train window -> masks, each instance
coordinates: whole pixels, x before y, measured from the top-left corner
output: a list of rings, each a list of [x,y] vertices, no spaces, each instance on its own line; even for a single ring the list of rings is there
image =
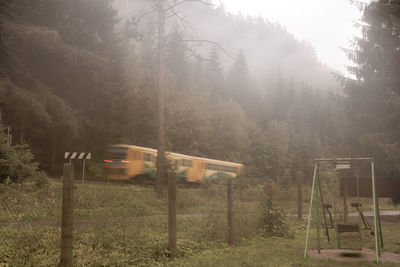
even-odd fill
[[[128,149],[127,147],[117,147],[112,146],[111,148],[110,146],[107,152],[108,152],[108,157],[112,159],[117,160],[125,159]]]
[[[207,163],[207,169],[212,170],[224,172],[232,172],[236,173],[237,172],[237,168],[232,166],[226,166],[218,164],[211,163]]]
[[[143,158],[144,161],[151,161],[151,154],[149,153],[144,153]]]
[[[207,163],[207,167],[206,168],[210,170],[217,170],[215,168],[215,164],[209,163]]]
[[[150,154],[150,161],[155,162],[157,161],[157,156]]]
[[[192,161],[191,160],[183,159],[182,162],[182,166],[187,167],[192,167]]]
[[[229,166],[228,168],[228,172],[231,172],[236,173],[237,171],[237,167],[235,167]]]

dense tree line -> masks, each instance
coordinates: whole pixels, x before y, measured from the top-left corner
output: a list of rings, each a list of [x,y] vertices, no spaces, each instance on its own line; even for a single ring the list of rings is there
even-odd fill
[[[367,4],[355,1],[363,13],[362,20],[357,26],[361,28],[362,36],[354,39],[352,48],[347,51],[349,58],[356,65],[348,67],[353,76],[353,80],[346,79],[345,86],[348,103],[348,112],[352,126],[345,137],[348,143],[352,143],[353,149],[359,153],[369,154],[375,158],[382,171],[389,177],[398,177],[400,172],[399,156],[400,146],[399,142],[400,138],[400,86],[398,73],[400,61],[400,34],[399,30],[400,22],[400,1],[378,0]]]
[[[55,171],[62,152],[75,149],[85,149],[108,138],[113,120],[111,116],[112,102],[110,95],[118,93],[119,73],[119,38],[114,29],[117,22],[116,11],[110,8],[108,1],[21,1],[2,1],[0,5],[1,10],[0,71],[0,105],[6,123],[12,127],[15,141],[22,144],[26,142],[31,144],[37,158],[41,162],[41,167],[51,172]]]
[[[397,144],[388,147],[379,133],[392,143],[398,139],[398,98],[383,96],[388,93],[398,97],[395,80],[397,76],[388,72],[389,67],[378,64],[374,69],[369,69],[376,55],[367,48],[372,37],[357,39],[358,49],[348,52],[357,64],[357,81],[346,80],[346,91],[331,87],[332,83],[315,82],[321,73],[326,73],[325,67],[318,63],[312,49],[296,40],[278,25],[274,25],[261,18],[245,18],[208,7],[201,8],[237,31],[236,39],[245,39],[249,31],[259,32],[265,42],[265,35],[271,38],[267,53],[259,46],[250,55],[260,53],[266,65],[264,77],[253,68],[254,60],[248,60],[246,50],[237,48],[229,60],[218,45],[195,46],[186,40],[188,35],[178,23],[172,23],[168,26],[166,48],[166,126],[167,150],[198,156],[245,163],[248,181],[261,182],[271,179],[287,184],[301,183],[311,178],[313,158],[344,156],[374,156],[392,173],[400,172],[395,162],[399,158]],[[0,106],[4,123],[12,127],[15,143],[29,143],[42,169],[52,174],[59,173],[64,151],[92,151],[100,162],[107,143],[127,143],[156,148],[157,138],[157,98],[155,70],[156,41],[153,34],[158,30],[151,15],[144,22],[124,19],[108,0],[36,1],[16,0],[0,2]],[[294,72],[293,60],[304,59],[304,66],[311,68],[306,76]],[[392,47],[391,40],[377,38]],[[368,20],[369,24],[381,25],[380,21]],[[380,76],[381,71],[392,77]],[[372,30],[366,34],[379,35]],[[223,40],[217,40],[223,48]]]

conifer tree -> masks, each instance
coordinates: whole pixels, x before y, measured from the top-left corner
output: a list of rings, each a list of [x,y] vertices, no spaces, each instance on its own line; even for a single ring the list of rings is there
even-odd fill
[[[210,51],[209,58],[208,56],[206,67],[206,76],[207,86],[211,96],[213,98],[218,95],[219,96],[224,96],[226,93],[224,88],[224,76],[222,63],[220,61],[220,56],[218,51],[216,47],[214,46],[213,46]]]

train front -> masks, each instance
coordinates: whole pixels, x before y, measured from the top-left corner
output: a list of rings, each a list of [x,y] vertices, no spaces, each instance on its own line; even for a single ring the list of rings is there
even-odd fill
[[[125,145],[112,145],[107,148],[106,157],[104,161],[106,172],[107,179],[114,180],[129,180],[128,170],[128,166],[129,162],[128,155],[129,146]]]

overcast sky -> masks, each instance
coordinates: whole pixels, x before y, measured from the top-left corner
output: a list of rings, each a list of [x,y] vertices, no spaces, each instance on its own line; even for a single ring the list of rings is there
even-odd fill
[[[354,26],[353,21],[358,21],[360,18],[360,13],[357,7],[350,4],[348,0],[222,0],[227,11],[235,14],[240,11],[243,15],[251,15],[256,16],[261,15],[272,22],[277,22],[285,27],[287,31],[293,34],[300,40],[307,40],[315,49],[318,57],[321,62],[337,70],[344,72],[346,64],[349,64],[345,55],[339,47],[349,47],[349,41],[355,35],[359,35],[358,31]],[[221,0],[213,0],[218,4]]]

